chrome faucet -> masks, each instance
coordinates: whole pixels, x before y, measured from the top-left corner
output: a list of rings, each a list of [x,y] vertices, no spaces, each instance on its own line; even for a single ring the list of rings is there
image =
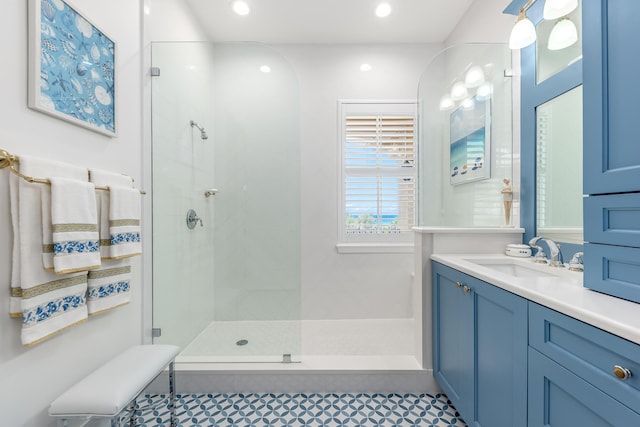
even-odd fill
[[[564,264],[562,254],[560,250],[560,245],[550,239],[538,236],[536,236],[529,241],[529,245],[533,248],[539,249],[538,242],[541,241],[545,242],[548,248],[550,253],[549,264],[552,267],[556,267],[561,268],[565,267]]]

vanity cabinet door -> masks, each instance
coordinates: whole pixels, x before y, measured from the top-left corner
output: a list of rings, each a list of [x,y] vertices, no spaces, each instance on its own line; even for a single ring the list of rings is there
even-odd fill
[[[527,300],[449,267],[433,262],[433,325],[434,376],[467,424],[479,427],[510,427],[526,425],[527,355]]]
[[[583,32],[583,77],[584,115],[583,119],[584,149],[584,194],[604,194],[640,191],[640,158],[637,104],[640,97],[640,86],[637,82],[637,75],[640,68],[640,57],[637,53],[637,18],[640,14],[640,0],[593,0],[582,2],[584,27],[590,30]]]
[[[468,277],[461,273],[434,262],[432,287],[433,299],[433,351],[434,377],[464,420],[472,420],[475,412],[474,383],[474,304],[473,294],[462,290],[467,285]]]
[[[475,391],[477,404],[474,425],[478,427],[501,427],[526,426],[527,410],[527,349],[528,307],[527,300],[509,292],[475,278],[472,288],[475,295],[476,375],[477,380]]]
[[[528,398],[529,402],[528,427],[574,427],[578,426],[599,427],[627,427],[640,425],[640,415],[629,408],[539,352],[533,348],[529,348],[529,359]]]

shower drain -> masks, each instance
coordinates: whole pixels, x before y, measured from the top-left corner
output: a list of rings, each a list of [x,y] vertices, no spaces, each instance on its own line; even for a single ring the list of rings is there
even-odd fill
[[[243,346],[248,344],[248,340],[244,339],[240,339],[242,340],[238,340],[236,343],[237,346]]]

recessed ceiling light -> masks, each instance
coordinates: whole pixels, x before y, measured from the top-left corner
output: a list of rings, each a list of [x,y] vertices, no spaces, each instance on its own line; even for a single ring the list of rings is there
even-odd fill
[[[391,8],[390,4],[386,3],[381,3],[376,7],[375,12],[376,16],[380,17],[380,18],[388,16],[391,12]]]
[[[235,13],[242,16],[249,14],[251,9],[250,8],[247,2],[240,0],[236,0],[232,2],[232,8]]]
[[[266,65],[262,65],[260,68],[260,71],[264,73],[268,73],[271,72],[271,68],[270,67]]]
[[[365,63],[360,66],[360,70],[364,72],[367,72],[372,70],[372,66],[370,64],[366,63]]]

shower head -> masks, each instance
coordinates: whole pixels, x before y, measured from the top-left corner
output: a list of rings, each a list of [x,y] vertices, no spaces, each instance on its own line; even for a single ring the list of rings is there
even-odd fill
[[[204,128],[200,126],[195,122],[192,119],[190,122],[191,127],[195,127],[200,131],[201,135],[201,139],[204,140],[208,139],[208,136]]]

